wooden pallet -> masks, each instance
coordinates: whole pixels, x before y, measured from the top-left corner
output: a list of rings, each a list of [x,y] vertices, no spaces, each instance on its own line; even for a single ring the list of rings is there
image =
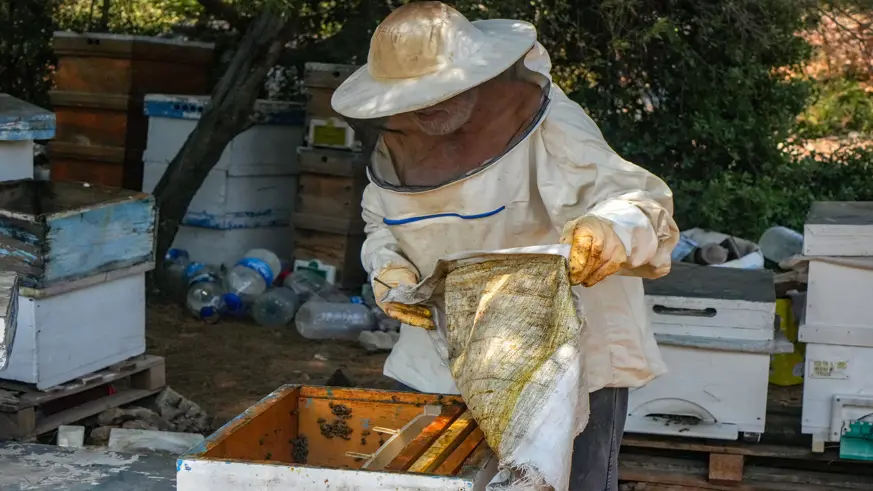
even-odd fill
[[[0,379],[0,439],[28,439],[54,430],[63,425],[73,423],[115,407],[119,407],[160,392],[166,385],[164,357],[142,355],[47,390],[40,391],[29,385]],[[115,389],[116,384],[124,387]]]
[[[628,491],[776,490],[801,491],[873,490],[873,467],[869,463],[841,460],[837,449],[829,449],[823,454],[812,454],[809,435],[800,435],[800,421],[799,398],[791,395],[801,388],[784,389],[771,387],[774,396],[783,396],[779,402],[772,398],[768,410],[767,430],[760,443],[733,442],[626,434],[623,440],[619,463],[619,477],[625,483],[621,489]]]

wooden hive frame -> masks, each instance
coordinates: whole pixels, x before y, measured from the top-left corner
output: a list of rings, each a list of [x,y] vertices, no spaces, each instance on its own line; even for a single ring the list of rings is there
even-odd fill
[[[288,385],[280,388],[233,420],[177,461],[177,490],[182,491],[209,489],[216,491],[246,488],[263,490],[386,489],[429,490],[482,489],[496,472],[496,460],[469,413],[458,398],[434,395],[361,389],[347,389]],[[381,469],[365,469],[366,460],[387,443],[382,435],[397,431],[432,406],[437,406],[439,414]]]

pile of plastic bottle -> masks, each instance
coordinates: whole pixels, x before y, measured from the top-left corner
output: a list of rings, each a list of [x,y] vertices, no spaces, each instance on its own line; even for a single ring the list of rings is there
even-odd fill
[[[185,250],[171,249],[165,257],[165,270],[170,282],[170,294],[176,298],[184,298],[187,309],[193,316],[207,323],[218,323],[222,317],[250,317],[259,325],[273,327],[288,326],[293,322],[301,335],[307,339],[357,341],[372,351],[391,348],[399,336],[399,322],[386,316],[376,305],[371,288],[365,287],[360,296],[349,296],[330,283],[319,272],[306,269],[291,272],[274,253],[265,249],[251,249],[230,268],[193,261]]]

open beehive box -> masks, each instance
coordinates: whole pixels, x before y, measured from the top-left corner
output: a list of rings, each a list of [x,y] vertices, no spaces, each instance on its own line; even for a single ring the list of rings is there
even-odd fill
[[[289,385],[280,388],[230,422],[177,461],[177,491],[257,489],[261,491],[314,490],[482,490],[497,471],[497,461],[463,402],[456,397],[400,392]]]

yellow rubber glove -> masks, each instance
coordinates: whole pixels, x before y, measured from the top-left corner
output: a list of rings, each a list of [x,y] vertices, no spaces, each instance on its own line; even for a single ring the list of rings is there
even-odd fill
[[[389,316],[405,324],[430,330],[435,329],[435,325],[432,319],[432,312],[427,307],[419,305],[408,305],[390,302],[382,302],[382,299],[389,290],[400,285],[414,285],[418,283],[418,278],[416,274],[408,269],[402,268],[385,269],[375,276],[372,285],[374,295],[378,306]]]
[[[611,275],[619,271],[628,260],[625,247],[618,235],[614,231],[610,222],[593,216],[584,216],[579,219],[568,223],[564,228],[561,243],[572,245],[569,260],[570,280],[573,285],[581,284],[587,287],[591,287]]]

